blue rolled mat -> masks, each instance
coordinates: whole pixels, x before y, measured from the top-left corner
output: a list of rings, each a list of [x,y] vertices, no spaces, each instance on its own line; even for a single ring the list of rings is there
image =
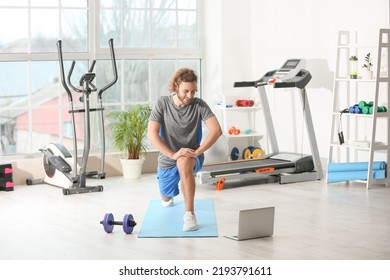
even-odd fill
[[[328,172],[337,172],[344,171],[342,172],[349,171],[366,171],[367,173],[368,167],[368,162],[350,162],[346,163],[329,163],[328,166]],[[382,161],[374,161],[372,167],[373,165],[372,169],[375,170],[382,170],[386,169],[386,162]]]
[[[367,170],[363,171],[357,171],[337,172],[328,172],[328,183],[357,180],[367,180],[367,176],[368,172]],[[382,179],[386,177],[386,170],[380,169],[382,170],[373,170],[373,178],[376,179]]]

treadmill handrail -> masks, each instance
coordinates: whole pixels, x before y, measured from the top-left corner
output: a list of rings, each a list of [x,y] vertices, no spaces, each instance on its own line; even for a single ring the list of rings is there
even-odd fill
[[[302,89],[308,84],[312,77],[309,71],[305,70],[306,69],[301,69],[295,77],[289,79],[283,80],[284,79],[278,80],[273,80],[273,76],[277,70],[270,71],[266,73],[263,77],[255,81],[240,81],[234,83],[233,87],[254,87],[256,88],[262,86],[269,85],[273,85],[274,88],[291,88],[295,87],[301,89]]]

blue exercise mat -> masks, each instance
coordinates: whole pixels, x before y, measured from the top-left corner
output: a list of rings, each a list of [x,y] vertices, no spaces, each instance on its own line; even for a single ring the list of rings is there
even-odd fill
[[[213,200],[207,199],[195,200],[195,212],[198,224],[198,230],[186,232],[182,230],[183,226],[184,205],[184,201],[175,201],[174,206],[170,207],[165,207],[161,206],[161,200],[151,200],[147,210],[139,233],[137,238],[162,238],[185,237],[218,237],[218,234]]]
[[[329,163],[328,166],[328,172],[332,172],[351,171],[367,171],[368,169],[368,162],[348,162],[346,163]],[[386,163],[383,161],[375,161],[377,162],[373,162],[373,170],[382,170],[386,169]]]
[[[357,180],[367,180],[367,176],[368,172],[367,170],[365,171],[356,171],[336,172],[328,172],[328,183]],[[373,178],[376,179],[383,179],[387,176],[385,170],[373,170]]]

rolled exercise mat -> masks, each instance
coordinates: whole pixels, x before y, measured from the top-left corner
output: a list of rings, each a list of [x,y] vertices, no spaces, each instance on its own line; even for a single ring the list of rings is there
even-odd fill
[[[355,171],[335,172],[329,172],[328,175],[328,183],[357,180],[367,180],[367,176],[368,172],[367,170],[363,171]],[[383,179],[387,176],[385,176],[386,170],[373,170],[373,178],[376,179]]]
[[[354,171],[366,171],[367,173],[368,167],[368,162],[350,162],[346,163],[329,163],[328,166],[328,172],[335,172]],[[386,162],[382,161],[374,161],[372,167],[373,165],[372,169],[375,170],[382,170],[386,169]]]

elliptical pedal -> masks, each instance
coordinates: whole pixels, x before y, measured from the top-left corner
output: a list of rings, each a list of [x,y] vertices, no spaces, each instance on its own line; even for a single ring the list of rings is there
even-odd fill
[[[48,162],[52,165],[58,170],[62,172],[70,172],[72,169],[70,165],[61,157],[60,156],[56,156],[52,155],[53,156],[47,157]]]

